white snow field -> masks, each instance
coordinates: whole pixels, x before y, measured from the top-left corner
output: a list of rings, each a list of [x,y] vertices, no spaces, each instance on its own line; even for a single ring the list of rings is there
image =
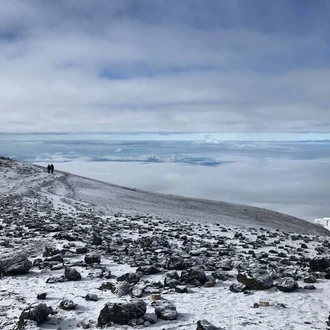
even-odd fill
[[[106,303],[123,303],[140,299],[145,303],[147,314],[130,321],[131,325],[112,323],[105,325],[113,329],[149,328],[155,330],[168,329],[195,330],[199,320],[208,320],[215,328],[199,327],[199,329],[284,329],[326,329],[330,310],[329,231],[321,226],[277,212],[241,205],[152,193],[118,186],[58,171],[48,174],[44,168],[0,157],[0,270],[2,274],[0,282],[0,329],[60,329],[97,328],[100,312]],[[34,320],[19,319],[23,310],[34,303],[44,303],[50,308],[48,318],[38,325]],[[155,318],[155,305],[175,305],[177,314],[171,321],[162,316]],[[24,254],[26,272],[17,266],[19,262],[13,263],[9,271],[7,259]],[[82,279],[71,280],[64,274],[66,269],[77,269]],[[59,308],[63,299],[73,300],[74,307],[71,311]],[[88,253],[100,258],[99,262],[86,262]],[[151,301],[151,294],[159,294],[161,299],[155,303]],[[97,294],[96,301],[86,299],[87,294]],[[39,293],[48,293],[44,300],[36,299]],[[136,281],[128,281],[127,273],[133,274]],[[196,278],[190,277],[197,268]],[[153,316],[151,323],[146,315]],[[287,284],[294,283],[290,288]]]

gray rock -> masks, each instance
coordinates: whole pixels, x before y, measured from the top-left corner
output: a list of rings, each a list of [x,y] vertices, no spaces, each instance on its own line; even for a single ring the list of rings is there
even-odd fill
[[[37,298],[38,300],[42,300],[46,299],[47,293],[46,292],[42,292],[44,293],[37,294]]]
[[[130,283],[129,283],[125,281],[121,281],[123,282],[118,282],[115,286],[114,293],[119,297],[121,297],[129,293],[129,291],[131,287]]]
[[[74,268],[70,267],[66,267],[65,269],[65,273],[64,275],[67,280],[72,281],[76,281],[81,279],[81,274]]]
[[[101,259],[100,255],[99,255],[95,253],[88,253],[90,254],[86,254],[84,260],[86,264],[99,264],[101,263]]]
[[[19,321],[20,324],[24,324],[24,320],[31,320],[36,322],[38,326],[47,321],[48,316],[50,313],[52,309],[45,304],[43,303],[37,303],[29,306],[25,308],[22,312],[20,316]]]
[[[98,296],[95,294],[87,294],[85,297],[86,300],[89,301],[98,301]]]
[[[246,285],[245,285],[241,283],[234,283],[230,285],[229,290],[234,293],[238,293],[246,291],[247,289]]]
[[[75,304],[72,300],[66,299],[65,299],[61,301],[59,307],[64,310],[74,310],[76,308],[77,304]]]
[[[276,285],[276,286],[280,291],[287,292],[292,292],[298,289],[298,284],[293,278],[289,277],[287,277],[279,279]]]
[[[326,272],[327,268],[330,267],[330,260],[326,258],[321,258],[317,257],[311,260],[310,259],[309,266],[311,271],[315,271]]]
[[[146,312],[146,304],[143,300],[134,301],[129,303],[107,303],[104,307],[100,312],[98,319],[98,327],[108,326],[113,323],[122,325],[126,325],[129,321],[133,319],[137,319],[143,316]]]
[[[206,320],[200,320],[197,322],[197,326],[196,330],[223,330],[223,328],[216,327]]]
[[[22,275],[28,273],[31,268],[33,264],[32,263],[24,254],[19,253],[13,255],[4,257],[0,257],[0,272],[4,275]]]
[[[159,319],[168,320],[176,320],[178,314],[175,305],[168,301],[157,301],[157,304],[155,308],[155,313]]]
[[[197,280],[200,284],[204,284],[207,280],[204,270],[198,267],[193,267],[187,270],[183,270],[181,274],[181,281],[187,283],[192,284],[196,283],[195,281]]]
[[[237,281],[245,285],[248,289],[257,290],[266,290],[272,287],[273,285],[273,279],[271,275],[265,272],[256,272],[251,274],[247,273],[239,273],[237,276]]]

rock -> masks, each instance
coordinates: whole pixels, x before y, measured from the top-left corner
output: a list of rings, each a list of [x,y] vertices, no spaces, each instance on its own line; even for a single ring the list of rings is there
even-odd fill
[[[164,287],[173,288],[174,288],[179,285],[180,285],[180,281],[178,280],[166,277],[165,278],[164,283]]]
[[[200,320],[197,322],[197,326],[196,330],[223,330],[223,328],[216,327],[206,320]]]
[[[74,310],[76,308],[77,304],[75,304],[72,300],[66,299],[65,299],[61,301],[59,307],[64,310]]]
[[[88,252],[88,248],[86,247],[77,247],[76,249],[76,253],[79,254],[84,254]]]
[[[145,284],[139,284],[141,285],[137,284],[139,285],[134,285],[134,287],[132,289],[131,293],[133,297],[140,298],[143,296],[143,291],[146,286]]]
[[[43,303],[37,303],[29,306],[25,308],[22,312],[20,316],[19,321],[20,324],[24,324],[24,320],[31,320],[36,322],[38,326],[47,321],[48,316],[52,309],[45,304]]]
[[[303,289],[308,290],[314,290],[317,288],[312,284],[307,284],[309,285],[305,285],[303,288]]]
[[[125,281],[129,283],[134,283],[134,284],[138,283],[141,277],[138,273],[127,273],[122,275],[118,277],[117,276],[117,281]]]
[[[33,264],[32,263],[24,254],[20,253],[19,253],[17,254],[16,254],[4,257],[0,257],[0,272],[4,275],[22,275],[28,273],[31,268]]]
[[[63,256],[60,254],[56,254],[54,255],[53,255],[49,257],[46,258],[45,261],[50,261],[59,262],[63,263],[64,261]]]
[[[65,282],[66,280],[67,279],[63,276],[59,277],[51,277],[46,280],[46,283],[52,284],[56,283]]]
[[[204,270],[200,268],[196,267],[193,267],[187,270],[183,270],[181,274],[181,281],[187,283],[192,284],[197,286],[199,285],[196,285],[196,279],[200,284],[204,284],[207,280]]]
[[[102,239],[100,235],[98,233],[94,232],[92,236],[92,240],[91,244],[94,245],[101,245],[102,243]]]
[[[133,319],[137,319],[143,316],[146,312],[146,304],[143,300],[134,301],[129,303],[107,303],[104,307],[100,312],[98,319],[98,326],[101,327],[105,326],[109,326],[113,323],[122,325],[126,325],[129,321]]]
[[[175,287],[175,292],[180,293],[188,293],[188,287],[185,285],[179,285]]]
[[[99,255],[95,253],[89,253],[91,254],[86,254],[84,260],[86,264],[100,264],[101,262],[101,260],[100,255]]]
[[[329,266],[330,268],[330,260],[326,258],[315,258],[311,260],[310,259],[309,266],[311,271],[327,272],[326,271]]]
[[[76,281],[81,279],[81,274],[74,268],[70,267],[66,267],[65,269],[65,273],[64,275],[67,280],[72,281]]]
[[[113,283],[109,282],[106,282],[102,283],[100,287],[97,289],[102,290],[110,290],[112,292],[116,291],[115,290],[115,285]]]
[[[247,289],[246,285],[245,285],[241,283],[234,283],[230,285],[229,290],[234,293],[238,293],[246,291]]]
[[[155,313],[159,319],[168,320],[176,320],[178,314],[175,305],[168,301],[158,301],[156,302]]]
[[[233,269],[232,261],[230,259],[226,259],[226,260],[221,261],[219,266],[220,266],[221,269],[227,271],[229,271]]]
[[[212,276],[216,279],[223,281],[227,280],[228,278],[227,274],[223,271],[219,270],[217,270],[211,274],[213,275]]]
[[[207,275],[209,276],[206,276],[206,282],[204,284],[205,287],[211,287],[215,286],[216,282],[215,278],[211,275]]]
[[[126,281],[121,281],[123,282],[119,282],[115,285],[114,294],[115,294],[119,297],[121,297],[129,293],[129,291],[131,287],[130,283],[129,283]]]
[[[44,250],[43,256],[47,258],[48,257],[58,255],[62,254],[60,250],[55,248],[45,246],[45,252]]]
[[[145,275],[149,275],[156,274],[161,272],[161,269],[160,269],[154,265],[149,265],[151,266],[143,266],[138,268],[137,271],[137,272],[141,272]]]
[[[152,313],[147,313],[141,317],[143,318],[143,319],[151,324],[153,324],[157,323],[158,319],[156,314]]]
[[[87,294],[85,297],[86,300],[89,301],[98,301],[98,296],[95,294]]]
[[[276,285],[276,286],[280,291],[287,292],[292,292],[298,289],[298,285],[296,281],[292,278],[290,277],[287,277],[279,279]]]
[[[316,279],[313,275],[309,275],[311,276],[305,277],[303,281],[306,283],[316,283]]]
[[[248,289],[257,290],[266,290],[272,287],[273,285],[273,280],[271,275],[265,272],[256,272],[252,274],[244,273],[239,273],[237,276],[237,281],[245,285]]]
[[[43,293],[37,294],[37,298],[38,300],[42,300],[46,299],[47,293],[45,292]]]
[[[182,257],[178,256],[173,256],[168,260],[167,264],[167,268],[170,270],[182,270],[186,268],[184,264],[184,259]]]

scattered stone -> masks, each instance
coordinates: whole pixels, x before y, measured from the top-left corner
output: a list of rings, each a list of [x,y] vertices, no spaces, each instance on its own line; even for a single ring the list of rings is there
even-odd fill
[[[100,255],[93,253],[89,253],[91,254],[86,254],[84,260],[86,264],[99,264],[101,263],[101,259]]]
[[[100,312],[98,319],[98,326],[102,327],[105,326],[111,326],[112,323],[123,325],[127,325],[129,321],[133,319],[137,319],[143,316],[146,312],[146,305],[144,301],[140,300],[127,303],[107,303],[104,307]]]
[[[311,260],[310,259],[309,266],[311,271],[313,271],[318,272],[316,271],[322,272],[326,272],[327,268],[329,268],[330,266],[330,260],[326,258],[322,257],[324,258],[315,258]]]
[[[197,286],[199,286],[205,283],[207,280],[204,270],[200,268],[196,267],[193,267],[187,270],[183,270],[181,274],[181,281],[185,283],[191,284]]]
[[[89,301],[98,301],[98,296],[95,294],[87,294],[85,297],[86,300]]]
[[[81,280],[81,275],[75,268],[69,267],[67,267],[66,266],[64,275],[66,279],[70,281],[74,281]]]
[[[129,293],[131,287],[130,283],[129,283],[125,281],[121,281],[123,282],[119,282],[116,284],[113,292],[119,297],[121,297]]]
[[[271,275],[265,272],[256,272],[251,274],[247,273],[239,273],[237,276],[237,281],[245,285],[248,289],[257,290],[266,290],[272,287],[273,285],[273,280]]]
[[[155,313],[159,319],[168,320],[176,320],[178,314],[175,305],[168,301],[158,301],[156,302]]]
[[[234,283],[230,285],[229,290],[234,293],[238,293],[246,291],[247,289],[246,285],[241,283]]]
[[[197,322],[197,326],[196,330],[223,330],[223,328],[217,327],[216,327],[206,320],[200,320],[198,321]]]
[[[277,289],[284,292],[292,292],[298,289],[298,284],[293,278],[289,277],[287,277],[279,279],[276,285]]]
[[[61,309],[69,311],[70,310],[74,310],[76,308],[77,304],[76,305],[73,301],[68,299],[65,299],[61,301],[59,306]]]
[[[45,300],[47,295],[47,293],[45,292],[43,293],[37,294],[37,299],[40,300]]]

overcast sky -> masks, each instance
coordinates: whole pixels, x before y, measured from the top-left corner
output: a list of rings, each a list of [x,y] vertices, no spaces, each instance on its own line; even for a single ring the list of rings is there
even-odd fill
[[[2,0],[0,14],[0,132],[232,132],[309,132],[324,133],[330,131],[330,0],[150,0]]]

